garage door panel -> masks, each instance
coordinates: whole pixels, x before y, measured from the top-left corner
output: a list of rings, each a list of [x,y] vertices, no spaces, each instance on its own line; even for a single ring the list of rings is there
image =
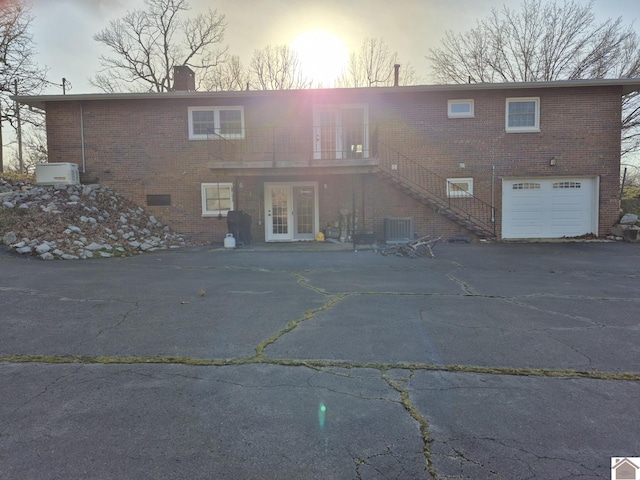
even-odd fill
[[[532,178],[528,179],[503,179],[503,209],[502,238],[556,238],[568,236],[577,236],[589,233],[595,233],[597,222],[597,199],[596,178],[557,178],[553,179]]]

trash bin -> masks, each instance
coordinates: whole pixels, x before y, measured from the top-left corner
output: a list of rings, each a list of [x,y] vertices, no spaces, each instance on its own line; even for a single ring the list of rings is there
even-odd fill
[[[251,244],[252,240],[251,231],[252,217],[244,211],[229,211],[227,215],[227,224],[229,233],[232,233],[236,241],[236,246]]]

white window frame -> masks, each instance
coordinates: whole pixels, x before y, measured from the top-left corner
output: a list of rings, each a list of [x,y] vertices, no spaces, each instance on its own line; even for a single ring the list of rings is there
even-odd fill
[[[505,104],[505,131],[508,133],[517,133],[540,132],[540,97],[516,97],[512,98],[507,98]],[[517,126],[515,127],[509,126],[509,105],[512,103],[523,103],[525,102],[534,102],[535,106],[535,112],[534,125],[530,126]]]
[[[221,214],[226,217],[228,212],[229,211],[234,210],[234,198],[233,183],[229,182],[223,182],[217,183],[202,183],[201,186],[202,210],[202,216],[205,217],[218,216]],[[207,210],[207,203],[206,188],[216,187],[219,189],[226,188],[230,189],[229,190],[230,209],[217,209]],[[212,199],[217,200],[217,198],[215,197]],[[227,199],[226,195],[224,198]],[[224,197],[220,197],[221,199]]]
[[[468,197],[473,196],[473,178],[468,177],[466,178],[447,178],[447,186],[446,184],[447,192],[447,197],[452,198],[457,198]],[[466,191],[460,190],[455,190],[451,188],[453,184],[459,184],[462,183],[466,183],[468,187]]]
[[[188,118],[189,140],[199,140],[238,139],[244,139],[245,135],[244,110],[244,106],[199,106],[195,107],[188,107]],[[220,111],[241,111],[241,132],[237,134],[224,134],[220,133],[221,124],[220,121]],[[193,113],[197,111],[214,111],[214,126],[213,131],[209,134],[194,134]]]
[[[474,109],[474,99],[457,99],[455,100],[448,100],[448,118],[474,118],[475,114]],[[469,105],[469,112],[456,112],[452,111],[452,106],[457,105],[465,105]]]

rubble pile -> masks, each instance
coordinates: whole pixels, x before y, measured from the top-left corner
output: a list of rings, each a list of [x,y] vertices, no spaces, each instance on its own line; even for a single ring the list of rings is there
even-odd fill
[[[58,184],[50,186],[34,185],[22,180],[0,178],[0,241],[18,253],[37,256],[43,259],[81,259],[118,256],[128,256],[147,251],[185,246],[185,239],[180,235],[174,233],[155,218],[145,213],[143,209],[103,185],[70,185]]]

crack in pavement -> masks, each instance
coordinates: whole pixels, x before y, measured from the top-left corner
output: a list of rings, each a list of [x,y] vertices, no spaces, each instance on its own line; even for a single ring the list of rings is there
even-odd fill
[[[8,413],[8,414],[1,424],[8,425],[8,421],[12,418],[21,410],[34,401],[38,398],[46,394],[50,388],[62,380],[73,375],[85,366],[81,364],[71,371],[57,377],[44,386],[44,387],[41,391],[34,395],[33,395],[12,411]],[[7,428],[0,428],[0,437],[4,434]]]
[[[478,294],[469,284],[452,274],[446,276],[463,290],[460,294],[389,292],[352,292],[330,293],[320,287],[313,285],[303,273],[259,268],[229,267],[171,267],[161,266],[161,268],[235,270],[269,273],[284,273],[295,278],[299,286],[323,296],[326,300],[321,306],[307,311],[300,317],[289,321],[283,328],[256,345],[254,356],[229,358],[200,358],[165,356],[144,357],[132,356],[127,357],[18,355],[0,355],[0,362],[10,363],[79,364],[78,368],[52,381],[39,393],[9,414],[9,419],[29,403],[47,392],[55,383],[76,372],[86,364],[121,365],[148,364],[181,365],[205,367],[214,367],[248,365],[265,365],[308,368],[322,373],[350,378],[359,378],[351,373],[363,369],[377,370],[388,387],[399,395],[399,399],[365,395],[362,389],[355,394],[315,383],[308,376],[307,385],[314,388],[323,388],[331,392],[366,400],[383,400],[400,404],[418,426],[423,446],[425,469],[432,480],[439,479],[434,463],[432,448],[434,444],[428,421],[421,413],[411,399],[409,384],[416,371],[458,372],[502,376],[514,376],[578,378],[602,380],[640,382],[640,372],[602,372],[590,370],[493,367],[469,365],[392,362],[373,362],[339,361],[312,359],[277,359],[266,356],[266,349],[303,323],[314,319],[317,314],[328,311],[347,297],[359,295],[437,297],[474,297],[503,300],[520,307],[563,316],[590,324],[592,329],[606,327],[586,317],[571,315],[531,305],[518,300],[528,298],[579,298],[571,295],[536,294],[507,297],[503,296]],[[385,452],[354,458],[357,479],[362,478],[362,469],[365,465],[384,475],[372,463],[377,457],[390,456],[397,462],[401,462],[388,446]],[[97,337],[112,329],[117,329],[127,320],[128,316],[140,307],[136,301],[134,306],[129,309],[115,325],[104,328],[97,333]],[[464,452],[451,448],[457,458],[484,468],[481,464],[465,456]],[[24,290],[0,287],[0,291],[7,291],[52,297],[32,290]],[[284,385],[255,386],[223,380],[215,380],[243,387],[278,388]],[[595,300],[609,300],[635,302],[640,299],[622,299],[606,297],[578,297]],[[571,346],[553,338],[586,358],[591,367],[591,358]],[[391,377],[392,370],[400,370],[408,373],[400,378]],[[77,300],[61,298],[59,300],[80,301],[98,301],[94,300]],[[334,371],[330,369],[344,369],[349,373]],[[270,292],[251,292],[242,293],[266,294]],[[500,476],[495,472],[487,470],[489,474]],[[461,265],[453,264],[458,269],[463,269]],[[554,330],[551,326],[541,330]],[[397,268],[416,268],[411,266]],[[285,385],[292,388],[297,385]]]

